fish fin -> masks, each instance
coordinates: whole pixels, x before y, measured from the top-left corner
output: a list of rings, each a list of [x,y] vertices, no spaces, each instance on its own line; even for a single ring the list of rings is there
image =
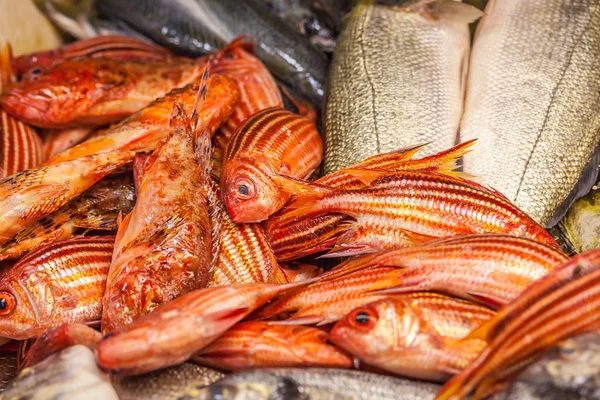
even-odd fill
[[[220,199],[216,185],[209,175],[206,189],[209,214],[209,219],[211,223],[211,246],[212,256],[209,274],[212,276],[218,260],[220,252],[221,238],[220,234],[223,223],[223,217],[226,216],[224,206]]]
[[[117,220],[118,227],[115,239],[115,245],[119,243],[128,227],[129,223],[131,219],[132,213],[127,214],[123,219],[122,216],[122,212],[120,212],[118,217]],[[121,220],[120,222],[118,221]]]
[[[468,292],[468,295],[473,298],[473,300],[489,307],[497,310],[506,304],[504,301],[488,294],[485,294],[473,292]]]
[[[296,178],[276,173],[270,175],[274,182],[286,193],[301,197],[306,196],[317,197],[326,195],[335,192],[336,190],[324,185],[322,185],[312,182],[306,181]]]
[[[292,104],[298,111],[298,114],[306,117],[310,119],[316,123],[317,121],[317,114],[316,110],[311,103],[305,100],[296,98],[284,87],[280,87],[280,90],[282,93]]]
[[[313,315],[307,315],[300,317],[291,317],[287,319],[283,320],[273,321],[265,321],[270,325],[281,325],[285,326],[296,325],[315,325],[320,323],[324,320],[323,316]]]
[[[455,171],[459,167],[457,164],[460,158],[472,151],[472,147],[475,143],[477,139],[473,139],[454,146],[448,150],[442,151],[430,157],[435,160],[440,163],[439,164],[435,171],[451,176],[459,178],[473,178],[473,175],[460,171]]]
[[[381,178],[391,174],[391,172],[387,171],[380,170],[364,169],[346,169],[345,172],[355,178],[360,180],[364,185],[371,185],[375,181]]]
[[[407,160],[412,159],[413,156],[426,147],[431,143],[429,142],[424,143],[408,147],[400,148],[390,152],[383,154],[395,154],[399,156],[398,161],[403,161]],[[373,159],[379,156],[374,156]]]
[[[316,258],[318,259],[333,258],[340,257],[350,257],[362,255],[379,251],[380,249],[374,247],[368,244],[363,244],[356,243],[347,245],[343,244],[335,244],[333,248],[327,253]]]
[[[89,213],[78,219],[74,222],[74,226],[78,228],[96,230],[111,230],[115,229],[116,225],[116,213],[113,211],[105,212],[107,211],[102,211],[102,213],[98,215],[94,215]]]
[[[162,59],[170,57],[174,54],[165,48],[137,38],[129,36],[117,35],[100,35],[89,39],[76,41],[64,47],[63,58],[70,59],[68,58],[89,57],[119,59]]]
[[[229,43],[213,56],[213,60],[218,60],[222,58],[225,54],[237,48],[242,48],[250,53],[254,53],[254,46],[255,48],[254,39],[249,35],[241,35]]]
[[[243,315],[247,313],[249,309],[246,307],[242,307],[238,308],[230,309],[218,311],[210,314],[210,319],[214,321],[222,321],[232,319],[241,319]]]
[[[481,10],[471,5],[453,0],[422,0],[416,2],[416,4],[406,7],[400,7],[400,10],[418,13],[423,18],[430,21],[449,21],[460,24],[469,24],[474,22],[480,18],[483,14]]]
[[[12,53],[12,49],[9,43],[5,42],[0,44],[0,93],[2,93],[3,88],[5,88],[16,80],[16,76],[12,67],[12,62],[13,58]]]
[[[291,280],[286,273],[282,267],[277,263],[275,266],[273,273],[273,283],[277,283],[284,284],[289,283],[292,281]]]

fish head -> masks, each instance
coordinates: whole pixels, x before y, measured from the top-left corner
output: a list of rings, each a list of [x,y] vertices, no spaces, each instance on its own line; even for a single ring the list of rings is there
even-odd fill
[[[40,323],[40,311],[37,304],[36,298],[39,298],[38,294],[29,291],[22,285],[15,281],[11,282],[0,282],[0,337],[5,337],[20,340],[36,337],[43,333],[46,327]],[[50,298],[47,307],[51,307],[53,302]]]
[[[250,223],[261,222],[283,207],[289,196],[281,190],[271,177],[272,170],[269,162],[262,162],[257,156],[257,159],[240,158],[225,162],[221,174],[221,197],[231,219],[236,223]]]

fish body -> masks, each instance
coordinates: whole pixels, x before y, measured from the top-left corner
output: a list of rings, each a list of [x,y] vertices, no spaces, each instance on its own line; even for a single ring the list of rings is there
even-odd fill
[[[369,364],[403,376],[435,381],[444,381],[464,368],[485,346],[485,341],[476,339],[468,342],[461,342],[445,336],[433,327],[434,322],[430,320],[440,316],[434,313],[424,316],[417,305],[402,298],[381,300],[356,309],[332,328],[331,339],[335,344]],[[464,313],[461,318],[470,318],[469,313]],[[460,321],[460,315],[456,320]]]
[[[216,1],[212,0],[180,0],[175,3],[165,0],[127,1],[103,0],[95,3],[100,13],[112,19],[121,20],[155,41],[175,50],[193,55],[198,55],[217,50],[240,35],[249,34],[257,41],[256,54],[276,77],[295,89],[300,95],[319,105],[323,96],[328,64],[326,55],[313,47],[309,40],[272,14],[262,0],[239,1],[233,0]]]
[[[49,357],[45,360],[31,368],[25,369],[6,389],[2,395],[3,399],[24,399],[39,400],[50,399],[73,400],[79,399],[102,400],[119,400],[117,394],[111,384],[109,376],[100,370],[96,364],[93,352],[85,346],[77,345],[66,349]]]
[[[262,322],[248,322],[236,325],[214,342],[195,355],[192,360],[199,363],[221,369],[237,371],[238,370],[256,368],[303,367],[352,368],[352,362],[351,358],[333,346],[327,343],[328,335],[325,331],[311,327],[297,326],[280,326]]]
[[[104,289],[114,242],[114,236],[79,238],[56,242],[33,252],[16,263],[0,280],[0,305],[4,305],[0,318],[0,335],[20,340],[39,336],[49,328],[71,322],[89,323],[99,321],[101,314],[101,300]]]
[[[450,4],[448,13],[428,9],[437,1],[416,1],[416,5],[394,7],[363,0],[347,15],[333,55],[329,87],[325,104],[325,134],[327,145],[325,160],[325,172],[329,173],[356,163],[367,157],[417,144],[430,143],[424,153],[432,154],[455,145],[462,109],[470,44],[468,23],[478,18],[481,12],[470,6],[458,3]]]
[[[227,400],[242,400],[251,398],[263,400],[279,398],[284,399],[334,400],[370,400],[374,399],[389,400],[424,400],[432,398],[439,385],[434,384],[407,380],[360,371],[339,369],[305,368],[282,368],[280,369],[264,369],[233,373],[205,388],[201,389],[189,399],[205,400],[217,397]]]
[[[127,215],[119,227],[103,302],[102,332],[110,332],[119,327],[127,325],[139,317],[148,313],[158,306],[192,290],[204,287],[208,284],[212,270],[211,224],[208,213],[207,194],[211,164],[209,134],[197,120],[198,114],[194,111],[195,118],[189,119],[182,108],[176,103],[169,134],[158,147],[146,163],[138,190],[136,203],[131,213]]]
[[[11,240],[20,232],[46,216],[61,208],[66,203],[79,195],[101,179],[120,167],[132,161],[134,153],[123,151],[89,156],[75,160],[48,166],[41,166],[16,173],[0,181],[0,244],[4,244]]]
[[[238,130],[227,147],[221,174],[221,195],[224,204],[232,220],[237,223],[248,222],[260,222],[282,208],[291,195],[281,190],[272,178],[274,174],[281,174],[297,178],[307,178],[322,162],[323,144],[314,120],[306,116],[295,114],[284,109],[268,109],[251,116]]]
[[[189,109],[194,106],[199,88],[200,82],[196,82],[182,88],[176,89],[119,123],[75,146],[68,149],[48,160],[46,164],[53,164],[82,157],[87,155],[103,153],[119,149],[125,149],[138,152],[151,151],[162,140],[166,137],[169,130],[169,123],[174,104],[178,102]],[[199,118],[208,133],[212,135],[223,121],[227,120],[239,98],[239,91],[236,83],[232,79],[222,76],[214,75],[209,78],[206,96]]]
[[[192,291],[168,303],[161,305],[151,313],[141,317],[131,324],[116,331],[114,335],[107,336],[97,345],[97,357],[99,365],[104,369],[127,375],[136,375],[184,362],[201,349],[212,342],[254,310],[277,295],[298,285],[298,283],[283,285],[260,283],[222,286]]]
[[[598,162],[590,159],[600,137],[600,100],[597,95],[600,90],[600,72],[596,67],[600,59],[600,3],[595,0],[567,1],[541,1],[509,0],[511,1],[488,1],[485,14],[478,27],[472,51],[464,114],[461,123],[460,140],[479,139],[476,150],[465,158],[465,171],[479,175],[483,182],[501,192],[539,223],[551,226],[558,221],[568,206],[577,194],[584,194],[591,187]],[[592,164],[589,171],[583,171],[588,161]],[[576,184],[584,172],[584,181]]]
[[[69,59],[46,68],[34,68],[24,75],[21,81],[11,85],[3,91],[0,101],[2,108],[14,117],[33,126],[59,129],[86,126],[99,126],[117,122],[147,106],[157,98],[164,96],[173,89],[183,87],[199,79],[203,70],[203,62],[182,58],[175,58],[168,60],[133,60],[125,61],[102,58],[86,58],[82,59]]]
[[[94,128],[82,127],[84,128],[54,129],[46,130],[43,132],[42,145],[44,160],[50,159],[56,155],[82,142],[94,133],[95,129]]]
[[[52,242],[73,237],[82,234],[82,230],[117,231],[117,219],[120,212],[126,214],[131,211],[135,203],[135,195],[130,174],[122,174],[116,177],[110,177],[102,179],[80,195],[69,202],[56,211],[42,218],[17,234],[15,238],[0,247],[0,260],[18,258],[29,252]]]

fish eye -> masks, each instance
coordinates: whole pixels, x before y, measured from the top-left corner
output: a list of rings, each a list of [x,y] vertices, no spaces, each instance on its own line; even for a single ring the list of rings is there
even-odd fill
[[[243,179],[238,179],[235,184],[238,197],[245,199],[249,199],[254,197],[255,193],[254,184],[250,181],[248,179],[242,178]]]
[[[1,291],[0,294],[0,316],[4,316],[9,314],[12,312],[16,305],[16,300],[14,296],[10,293],[5,291]]]
[[[349,321],[352,326],[359,328],[371,328],[375,323],[377,319],[376,315],[372,311],[368,309],[356,309],[349,317]]]
[[[42,70],[41,68],[37,67],[33,69],[30,72],[31,75],[33,76],[37,76],[41,74]]]

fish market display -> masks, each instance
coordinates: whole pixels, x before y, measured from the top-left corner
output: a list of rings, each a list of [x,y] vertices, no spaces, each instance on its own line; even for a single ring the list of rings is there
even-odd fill
[[[462,110],[470,43],[468,24],[476,20],[482,13],[475,8],[459,2],[420,0],[395,7],[366,0],[359,2],[348,15],[338,39],[333,59],[325,108],[325,135],[327,143],[325,159],[325,171],[329,173],[353,164],[373,155],[419,144],[430,143],[424,152],[432,154],[455,145]]]
[[[371,365],[405,376],[434,381],[444,381],[460,371],[479,354],[487,343],[482,339],[466,339],[460,340],[447,336],[443,330],[436,329],[436,319],[445,319],[448,311],[456,313],[452,320],[459,325],[462,319],[469,319],[469,312],[453,306],[451,301],[447,301],[445,305],[449,310],[436,314],[423,315],[417,304],[411,302],[409,298],[402,298],[381,300],[353,310],[348,316],[333,327],[330,335],[332,342]]]
[[[33,367],[25,370],[8,386],[2,395],[2,399],[17,399],[44,400],[48,399],[75,400],[79,399],[100,400],[119,400],[117,394],[111,384],[108,375],[102,372],[96,364],[93,352],[84,346],[79,345],[71,347],[51,356]]]
[[[295,89],[300,94],[316,104],[320,104],[324,91],[324,82],[327,71],[327,57],[313,46],[310,41],[278,18],[272,16],[267,6],[260,0],[249,0],[242,2],[234,0],[185,0],[174,3],[166,0],[125,1],[101,0],[95,4],[100,13],[112,19],[121,20],[157,42],[173,49],[196,55],[216,50],[242,34],[252,35],[257,42],[256,54],[278,78]]]
[[[131,211],[135,203],[135,195],[131,178],[129,174],[121,174],[116,176],[111,176],[103,179],[53,213],[41,218],[40,220],[19,232],[15,238],[0,247],[0,260],[17,258],[44,245],[59,240],[81,235],[87,231],[117,231],[117,218],[120,212],[126,214]]]
[[[473,332],[467,339],[485,339],[489,344],[470,365],[449,381],[438,394],[438,399],[454,399],[465,398],[473,390],[477,396],[487,395],[496,390],[511,377],[538,358],[562,340],[588,331],[597,330],[600,325],[600,318],[598,298],[598,282],[600,278],[600,250],[593,250],[574,257],[542,279],[533,284],[489,321]]]
[[[211,166],[209,133],[199,119],[202,102],[201,98],[198,107],[188,116],[180,104],[176,103],[172,114],[170,132],[148,160],[138,189],[136,204],[131,213],[126,216],[119,227],[103,302],[102,328],[105,333],[129,324],[140,316],[147,314],[157,307],[195,289],[205,287],[211,278],[212,266],[212,255],[211,224],[208,212],[207,197]],[[207,78],[205,74],[199,94],[206,93]]]
[[[600,72],[596,67],[600,59],[600,3],[596,0],[537,1],[517,0],[500,1],[488,1],[485,16],[479,24],[472,51],[464,115],[461,122],[460,140],[479,139],[475,151],[465,157],[465,171],[480,176],[482,181],[500,191],[534,219],[542,224],[554,225],[566,210],[560,204],[572,202],[574,195],[585,194],[595,180],[597,159],[590,160],[600,136],[600,100],[597,95],[600,90]],[[589,160],[590,168],[584,169]]]
[[[311,327],[270,325],[264,322],[248,322],[236,325],[214,342],[203,349],[192,358],[193,361],[220,369],[231,370],[238,370],[254,368],[283,367],[314,367],[349,368],[353,365],[351,358],[333,346],[327,343],[328,335],[325,331]]]
[[[50,327],[70,322],[93,323],[99,321],[101,314],[101,300],[104,290],[115,237],[90,237],[73,239],[56,242],[41,248],[22,259],[0,278],[0,336],[16,339],[25,339],[39,336]]]
[[[314,400],[369,400],[373,399],[388,400],[427,400],[433,397],[438,388],[435,384],[411,381],[397,378],[359,371],[317,368],[313,369],[286,368],[282,369],[270,369],[240,372],[229,375],[209,386],[198,391],[195,397],[190,395],[190,399],[202,399],[219,398],[225,400],[243,400],[251,398],[262,399],[271,399],[280,398],[285,399],[298,398]]]
[[[227,147],[221,174],[221,195],[225,206],[232,220],[237,223],[261,222],[283,207],[291,194],[283,192],[273,177],[278,174],[305,179],[321,164],[323,149],[322,140],[318,132],[314,116],[295,114],[283,109],[268,109],[251,116],[236,133]]]

